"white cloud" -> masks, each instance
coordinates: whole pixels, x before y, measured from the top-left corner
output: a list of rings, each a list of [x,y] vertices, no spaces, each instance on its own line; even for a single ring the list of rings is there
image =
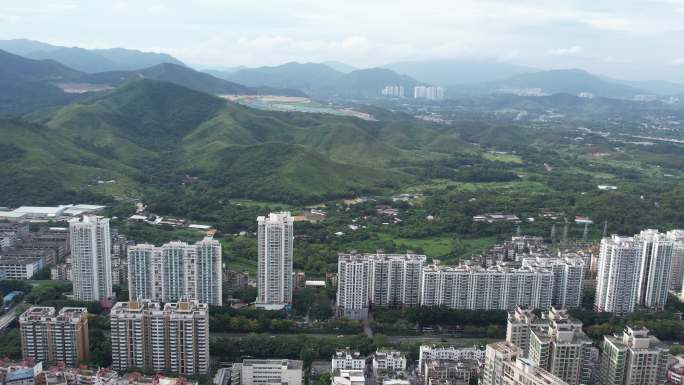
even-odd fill
[[[547,52],[548,55],[555,56],[571,56],[576,55],[582,52],[583,51],[582,47],[578,46],[571,46],[573,47],[561,48],[549,49]]]
[[[669,64],[673,66],[684,66],[684,57],[680,57],[680,58],[673,59]]]
[[[189,63],[198,63],[208,66],[271,65],[289,61],[339,60],[362,67],[381,65],[392,61],[458,57],[479,58],[496,58],[542,68],[546,62],[561,66],[578,66],[589,70],[620,71],[632,65],[632,73],[650,76],[637,68],[669,67],[673,52],[682,51],[684,0],[607,0],[598,2],[585,0],[406,0],[192,0],[87,0],[1,0],[2,38],[25,37],[57,44],[91,47],[122,47],[169,52]],[[605,57],[620,65],[613,65],[600,57]]]

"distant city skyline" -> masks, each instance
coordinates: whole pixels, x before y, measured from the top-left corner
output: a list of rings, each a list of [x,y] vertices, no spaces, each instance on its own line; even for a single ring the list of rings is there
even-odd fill
[[[378,66],[396,61],[430,59],[482,59],[508,62],[542,69],[561,68],[582,68],[595,73],[628,79],[659,79],[684,82],[684,44],[680,37],[684,29],[684,0],[611,1],[596,3],[581,0],[572,2],[523,0],[515,2],[462,0],[456,1],[429,0],[421,2],[379,0],[371,3],[354,0],[317,2],[309,0],[286,2],[269,0],[256,3],[242,0],[205,0],[194,2],[191,7],[180,1],[85,1],[9,0],[3,6],[0,16],[3,29],[0,39],[27,38],[58,45],[98,48],[120,47],[172,54],[190,65],[202,68],[274,65],[292,61],[308,62],[339,61],[363,68]]]

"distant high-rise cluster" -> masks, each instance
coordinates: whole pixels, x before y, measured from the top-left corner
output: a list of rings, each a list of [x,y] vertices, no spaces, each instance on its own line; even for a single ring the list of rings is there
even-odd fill
[[[602,240],[600,248],[599,263],[597,278],[595,307],[597,311],[623,314],[633,312],[638,307],[655,310],[662,310],[665,305],[671,278],[681,275],[681,261],[684,245],[678,232],[660,233],[656,230],[645,230],[632,237],[621,237],[616,235]],[[675,266],[677,271],[673,273]],[[679,262],[673,263],[674,259]]]
[[[445,91],[443,87],[429,86],[415,86],[414,89],[414,98],[416,99],[439,100],[443,100],[445,96]]]
[[[209,317],[207,305],[192,301],[188,302],[166,303],[162,308],[160,304],[147,300],[143,301],[119,302],[112,308],[110,315],[112,352],[112,368],[121,372],[133,368],[154,372],[169,372],[186,375],[208,374],[209,366]]]
[[[404,86],[400,85],[388,85],[383,88],[381,92],[382,96],[390,97],[403,98],[405,97],[405,91]]]
[[[258,307],[269,309],[276,309],[285,307],[292,302],[293,240],[293,219],[289,212],[282,212],[278,213],[270,213],[268,217],[263,216],[257,217],[258,229],[258,254],[257,277],[258,296],[256,302]]]
[[[72,264],[72,272],[74,295],[75,299],[86,301],[95,301],[112,298],[111,245],[109,219],[86,214],[82,219],[73,219],[69,224]]]
[[[192,245],[182,242],[170,242],[159,247],[148,244],[144,244],[128,247],[129,296],[130,300],[147,299],[157,302],[175,302],[181,300],[195,300],[212,305],[220,306],[222,302],[222,256],[220,242],[208,237],[203,240]]]

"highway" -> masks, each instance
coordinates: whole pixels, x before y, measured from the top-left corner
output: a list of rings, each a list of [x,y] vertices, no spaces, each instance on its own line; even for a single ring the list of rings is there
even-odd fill
[[[0,316],[0,331],[3,331],[17,318],[15,312],[15,307],[13,307],[7,311],[4,315]]]

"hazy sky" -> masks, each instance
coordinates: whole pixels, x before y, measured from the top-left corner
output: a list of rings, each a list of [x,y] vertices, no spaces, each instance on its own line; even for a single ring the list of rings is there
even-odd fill
[[[638,79],[663,78],[684,81],[684,0],[604,0],[580,1],[394,0],[127,0],[2,0],[0,7],[0,38],[28,38],[63,45],[76,45],[88,48],[122,47],[171,53],[189,64],[204,67],[216,67],[272,65],[290,61],[313,61],[336,60],[363,67],[379,65],[394,61],[439,58],[486,58],[543,68],[577,67],[612,76]]]

